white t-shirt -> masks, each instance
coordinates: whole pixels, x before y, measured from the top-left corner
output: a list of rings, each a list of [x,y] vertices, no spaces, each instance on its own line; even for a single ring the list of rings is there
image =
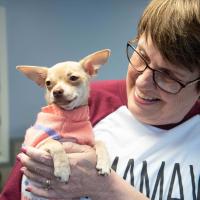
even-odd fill
[[[118,174],[151,199],[160,200],[174,200],[178,199],[191,200],[200,200],[200,126],[200,116],[196,115],[187,121],[176,127],[169,130],[164,130],[139,122],[129,111],[126,106],[123,106],[100,121],[94,128],[95,138],[105,142],[111,158],[112,166]]]

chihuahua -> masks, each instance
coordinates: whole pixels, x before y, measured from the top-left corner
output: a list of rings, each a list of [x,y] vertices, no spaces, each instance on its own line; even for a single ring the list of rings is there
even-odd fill
[[[89,109],[88,105],[89,89],[89,84],[92,77],[97,74],[98,71],[101,66],[106,63],[110,55],[110,49],[105,49],[91,54],[82,59],[78,62],[70,61],[59,63],[50,68],[34,66],[16,66],[17,69],[40,86],[46,88],[46,96],[47,106],[43,107],[37,117],[35,124],[27,130],[25,137],[24,145],[30,145],[48,151],[52,158],[54,165],[54,175],[59,178],[63,182],[67,182],[70,175],[70,168],[68,159],[64,149],[62,143],[66,141],[72,141],[81,144],[86,144],[95,148],[97,157],[97,161],[96,168],[101,175],[108,175],[110,172],[110,162],[108,153],[103,142],[94,140],[94,136],[89,118]],[[30,183],[28,179],[24,175],[22,182],[22,196],[31,200],[30,194],[27,194],[25,189]]]

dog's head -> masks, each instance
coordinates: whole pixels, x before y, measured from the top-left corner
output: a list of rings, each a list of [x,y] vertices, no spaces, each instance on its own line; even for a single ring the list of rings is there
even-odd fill
[[[45,67],[33,66],[17,66],[17,70],[23,73],[29,78],[35,82],[40,86],[46,88],[46,99],[48,104],[54,103],[60,107],[66,110],[70,110],[80,106],[86,105],[88,101],[89,91],[89,82],[92,77],[97,74],[98,70],[102,65],[106,63],[110,55],[110,49],[103,49],[105,50],[98,51],[94,53],[89,55],[78,62],[70,61],[58,63],[50,68]]]

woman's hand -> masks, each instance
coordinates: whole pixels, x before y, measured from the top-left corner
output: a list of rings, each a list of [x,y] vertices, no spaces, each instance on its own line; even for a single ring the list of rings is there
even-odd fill
[[[70,161],[71,173],[69,183],[62,183],[54,176],[53,171],[53,163],[51,158],[47,152],[37,149],[30,147],[23,149],[24,154],[19,155],[21,161],[24,167],[22,169],[23,173],[31,180],[37,183],[38,187],[34,186],[27,188],[28,190],[36,195],[43,197],[49,198],[64,199],[69,199],[87,196],[97,196],[101,194],[104,189],[105,185],[103,180],[107,177],[99,176],[96,167],[96,155],[95,151],[92,147],[85,145],[79,145],[71,142],[67,142],[63,144],[68,156]],[[44,187],[47,180],[50,180],[50,187],[47,191]],[[103,182],[101,188],[99,188],[99,183]]]
[[[78,199],[87,196],[94,200],[98,199],[99,200],[125,200],[123,199],[130,200],[147,200],[147,198],[133,187],[116,174],[112,169],[109,176],[105,176],[98,175],[96,168],[96,155],[95,150],[91,147],[84,145],[80,145],[73,143],[68,142],[64,144],[64,146],[66,151],[70,162],[71,172],[70,178],[68,183],[62,183],[54,176],[53,171],[53,163],[51,158],[48,153],[31,147],[28,147],[22,151],[25,151],[18,156],[24,166],[22,170],[27,177],[31,180],[36,182],[38,186],[32,186],[26,189],[34,194],[38,196],[43,197],[50,199]],[[50,186],[47,191],[44,186],[45,186],[47,180],[50,180]]]

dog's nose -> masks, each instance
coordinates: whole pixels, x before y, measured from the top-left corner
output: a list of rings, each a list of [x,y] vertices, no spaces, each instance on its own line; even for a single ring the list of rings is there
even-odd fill
[[[62,89],[57,89],[53,91],[53,96],[56,98],[62,97],[64,92],[64,90]]]

